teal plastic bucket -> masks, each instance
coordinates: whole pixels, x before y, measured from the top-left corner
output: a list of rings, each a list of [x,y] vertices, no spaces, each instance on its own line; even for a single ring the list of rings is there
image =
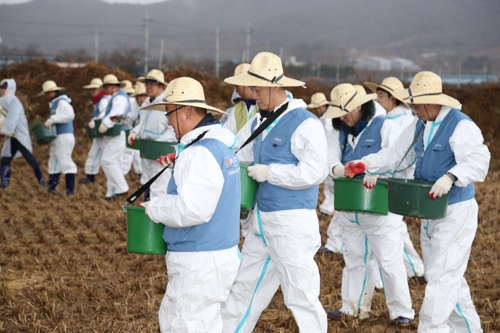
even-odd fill
[[[241,192],[241,207],[247,209],[252,209],[256,194],[258,186],[258,182],[256,181],[248,175],[248,165],[240,164],[240,170]]]
[[[363,212],[363,213],[387,215],[389,211],[388,206],[388,192],[387,183],[379,181],[377,183],[373,189],[368,189],[364,187],[362,179],[336,178],[334,180],[334,206],[335,210],[340,211]]]
[[[100,138],[104,136],[116,136],[120,135],[121,131],[121,125],[117,124],[110,128],[105,132],[103,133],[99,133],[99,128],[102,121],[103,120],[97,119],[95,120],[94,121],[95,125],[93,129],[89,128],[86,124],[86,128],[87,132],[89,138]]]
[[[175,148],[176,143],[150,140],[146,139],[140,139],[140,158],[153,159],[155,160],[160,157],[175,152]]]
[[[45,128],[43,123],[42,123],[35,125],[32,130],[34,134],[36,142],[41,145],[45,145],[49,144],[57,137],[57,133],[56,128],[54,125],[49,128]]]
[[[388,180],[389,211],[396,214],[427,219],[437,219],[445,217],[447,210],[449,195],[448,193],[440,198],[433,199],[428,197],[428,195],[434,183],[425,181],[409,179],[398,179],[392,178]]]
[[[152,222],[145,213],[145,207],[127,206],[122,209],[127,215],[127,248],[128,252],[133,253],[149,254],[162,255],[166,253],[167,249],[167,244],[162,237],[164,229],[164,225],[160,223],[159,224]]]

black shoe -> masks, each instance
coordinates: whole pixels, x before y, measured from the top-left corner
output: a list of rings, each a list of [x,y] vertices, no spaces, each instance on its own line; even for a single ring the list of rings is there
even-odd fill
[[[43,175],[39,166],[40,165],[35,165],[33,168],[35,175],[40,186],[45,187],[45,182],[43,176]]]
[[[4,166],[1,166],[0,169],[0,178],[1,176],[0,188],[5,188],[9,185],[10,179],[10,166],[8,165]]]
[[[407,318],[399,316],[395,321],[397,327],[402,328],[406,328],[410,327],[411,323],[411,320]]]
[[[66,194],[67,196],[72,195],[74,194],[75,180],[75,174],[67,174],[65,175],[66,185]]]
[[[413,282],[417,284],[418,285],[422,285],[427,283],[424,276],[414,276],[410,278],[410,281],[415,281]]]
[[[94,183],[95,179],[95,175],[86,175],[86,178],[82,179],[79,180],[78,183],[81,184]]]
[[[48,185],[47,189],[49,193],[55,194],[56,193],[55,189],[58,184],[60,174],[49,174],[49,178]]]
[[[337,320],[341,320],[344,316],[348,316],[342,312],[338,310],[332,310],[327,312],[327,317],[330,319]]]

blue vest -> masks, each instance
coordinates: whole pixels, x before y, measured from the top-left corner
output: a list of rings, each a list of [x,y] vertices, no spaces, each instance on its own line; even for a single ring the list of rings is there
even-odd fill
[[[240,226],[239,225],[241,196],[239,168],[239,162],[234,152],[220,141],[215,139],[204,139],[193,144],[192,146],[202,146],[208,149],[213,155],[219,164],[224,178],[224,183],[222,191],[214,213],[212,217],[209,221],[199,225],[185,228],[177,228],[165,227],[163,234],[163,238],[168,244],[168,251],[175,252],[189,252],[214,251],[227,249],[236,246],[239,241]],[[178,195],[177,187],[173,174],[167,186],[167,194]]]
[[[268,165],[273,163],[280,164],[291,164],[296,165],[300,162],[293,154],[291,150],[291,139],[294,132],[301,123],[307,119],[317,117],[310,112],[300,108],[292,110],[283,116],[262,142],[262,133],[255,139],[253,147],[254,159],[254,163]],[[259,183],[256,196],[256,201],[260,210],[266,212],[299,209],[316,209],[318,197],[318,185],[307,189],[299,190],[289,189],[271,184],[267,181]],[[252,127],[252,132],[255,127],[257,119],[255,118]]]
[[[58,124],[55,124],[56,128],[56,131],[57,135],[62,134],[70,133],[74,133],[73,121],[70,121],[70,122]],[[57,98],[54,102],[53,101],[50,108],[49,117],[55,114],[59,103],[61,100],[61,98]]]
[[[107,97],[103,96],[97,101],[97,102],[94,106],[92,114],[92,117],[93,119],[98,117],[100,113],[100,104],[104,97],[105,98]]]
[[[110,112],[112,108],[113,101],[116,96],[120,95],[126,98],[128,107],[121,117],[125,117],[130,111],[131,113],[131,107],[129,99],[129,97],[121,88],[117,93],[116,95],[111,96],[108,105],[106,109],[105,116],[107,116]],[[124,131],[130,129],[130,127],[128,126],[122,126],[122,130]]]
[[[456,109],[451,109],[442,121],[436,133],[424,151],[423,138],[423,131],[421,131],[415,147],[416,157],[416,166],[414,174],[414,178],[420,180],[435,182],[457,164],[454,154],[450,146],[449,140],[458,123],[462,120],[472,121],[468,116]],[[474,184],[470,184],[465,187],[452,186],[450,191],[448,205],[456,203],[474,198]],[[417,124],[415,133],[419,133],[420,129],[425,125],[420,120]]]
[[[354,150],[352,147],[346,140],[347,138],[347,134],[343,128],[339,131],[339,139],[342,156],[341,162],[344,165],[349,162],[355,160],[359,160],[368,155],[380,151],[382,146],[381,130],[386,117],[384,116],[376,116],[357,138],[358,142]],[[356,178],[364,178],[364,173],[356,175]]]

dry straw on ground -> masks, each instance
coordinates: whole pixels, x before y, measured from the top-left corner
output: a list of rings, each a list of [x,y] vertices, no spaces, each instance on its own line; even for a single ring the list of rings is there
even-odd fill
[[[164,257],[127,253],[125,217],[118,201],[103,201],[105,191],[105,176],[100,172],[94,185],[77,185],[75,195],[69,198],[64,195],[64,180],[59,184],[57,195],[50,195],[36,184],[33,172],[23,159],[13,161],[11,186],[0,191],[0,332],[104,332],[108,333],[137,332],[158,332],[157,312],[167,281]],[[500,332],[500,277],[498,273],[500,248],[498,227],[500,194],[500,172],[491,171],[485,183],[476,185],[476,197],[480,206],[479,227],[466,274],[485,332]],[[77,144],[73,156],[79,167],[78,179],[83,177],[83,167],[90,144],[81,126],[91,110],[87,107],[88,96],[77,96],[76,88],[90,82],[91,77],[106,69],[98,65],[93,65],[86,69],[72,70],[71,75],[46,63],[30,63],[21,68],[11,70],[9,75],[0,71],[0,77],[14,77],[20,85],[20,92],[29,111],[30,123],[37,115],[43,120],[48,109],[44,101],[36,101],[33,94],[39,91],[42,80],[51,79],[50,72],[57,73],[56,82],[69,88],[69,92],[78,102],[74,105],[78,116],[76,136]],[[471,90],[449,92],[464,102],[464,109],[479,123],[497,159],[498,153],[494,133],[499,129],[500,87],[484,87]],[[369,320],[329,321],[329,332],[397,332],[396,326],[389,322],[383,292],[376,292]],[[321,274],[321,292],[320,299],[326,310],[339,308],[342,263],[342,256],[317,254],[316,258]],[[255,332],[299,332],[291,313],[284,304],[282,294],[278,292],[258,322]],[[199,73],[179,69],[166,73],[169,80],[178,75],[191,75],[205,82],[214,98],[211,102],[227,103],[232,89],[221,88],[217,80]],[[421,304],[425,286],[410,282],[412,301],[417,314]],[[419,219],[408,219],[408,228],[415,247],[419,249]],[[48,147],[35,145],[35,154],[47,176]],[[319,222],[324,242],[330,217],[321,216]],[[126,177],[132,190],[138,177],[132,173]],[[121,79],[130,77],[125,73],[114,71]],[[416,332],[417,319],[411,328],[403,331]],[[296,95],[313,92],[297,90]]]

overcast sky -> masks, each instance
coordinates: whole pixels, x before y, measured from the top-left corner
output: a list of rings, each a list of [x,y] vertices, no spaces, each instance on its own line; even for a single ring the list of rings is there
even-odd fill
[[[246,46],[246,32],[248,21],[251,26],[251,57],[259,51],[283,52],[285,57],[297,52],[298,45],[313,48],[327,57],[332,50],[356,50],[371,55],[408,57],[415,53],[434,52],[458,52],[458,43],[465,43],[463,49],[465,54],[484,55],[500,58],[500,0],[278,0],[170,0],[35,0],[28,2],[24,0],[0,0],[0,33],[2,45],[21,48],[34,43],[39,45],[45,53],[54,54],[63,49],[84,48],[93,55],[95,32],[98,28],[99,51],[107,51],[126,46],[144,47],[144,17],[149,12],[150,52],[153,58],[158,56],[161,38],[165,40],[165,51],[167,55],[181,54],[193,57],[209,57],[215,54],[216,27],[220,32],[220,50],[221,60],[240,58]]]

